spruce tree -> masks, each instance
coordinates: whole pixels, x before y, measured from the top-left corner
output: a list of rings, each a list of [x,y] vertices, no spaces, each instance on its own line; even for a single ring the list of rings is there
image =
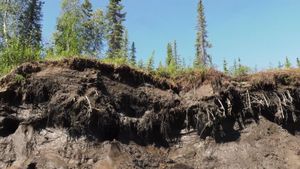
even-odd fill
[[[149,56],[146,67],[146,70],[151,73],[152,71],[153,73],[154,67],[154,58],[155,52],[154,50],[150,56]]]
[[[181,66],[181,61],[180,57],[178,53],[177,46],[177,41],[175,40],[173,44],[173,51],[175,63],[177,69],[179,69]]]
[[[227,61],[224,59],[223,64],[223,70],[225,74],[228,74],[229,73]]]
[[[130,51],[130,55],[129,58],[130,56],[129,60],[130,58],[130,62],[132,65],[136,65],[136,49],[135,44],[133,41],[131,47]]]
[[[84,1],[81,6],[82,14],[82,26],[81,35],[82,41],[83,53],[89,55],[93,55],[93,49],[91,49],[92,43],[92,41],[94,37],[93,23],[92,18],[93,14],[92,5],[90,1],[88,0],[84,0]]]
[[[242,67],[241,60],[242,59],[238,58],[238,69],[239,71]]]
[[[82,10],[82,16],[81,20],[82,25],[80,39],[82,39],[82,47],[83,45],[82,53],[93,57],[98,56],[98,58],[101,53],[101,51],[103,44],[104,35],[105,29],[105,24],[103,12],[101,9],[97,9],[97,10],[93,12],[92,7],[92,5],[89,0],[84,0],[84,1],[81,6]]]
[[[42,15],[42,4],[44,3],[39,0],[28,0],[25,9],[24,13],[20,16],[19,25],[19,35],[21,42],[24,47],[29,47],[38,49],[41,47],[42,33],[42,27],[41,23]]]
[[[291,63],[288,58],[287,56],[285,59],[285,65],[284,63],[285,68],[288,68],[286,69],[291,68]]]
[[[297,63],[297,67],[300,68],[300,61],[298,57],[297,57],[296,61]]]
[[[167,53],[166,62],[166,66],[169,66],[173,61],[174,63],[174,59],[173,52],[172,45],[173,44],[169,43],[167,45]]]
[[[128,34],[128,30],[126,29],[124,33],[123,41],[122,46],[123,50],[122,48],[123,52],[123,56],[126,58],[130,57],[128,56],[129,48],[129,43]]]
[[[238,71],[238,67],[236,59],[234,59],[233,67],[232,74],[235,75],[236,75]]]
[[[123,13],[122,11],[124,7],[121,3],[121,0],[110,0],[109,2],[107,16],[107,32],[108,48],[108,52],[107,54],[109,58],[118,57],[122,56],[122,52],[124,28],[123,23],[125,20],[126,13]]]
[[[202,0],[199,0],[198,7],[198,20],[197,31],[196,48],[196,55],[194,63],[194,66],[198,67],[211,65],[212,63],[211,58],[207,52],[207,48],[211,48],[211,44],[208,42],[207,37],[208,39],[207,33],[206,26],[207,28],[206,21],[204,10],[204,6]]]
[[[141,69],[144,69],[144,63],[142,59],[140,59],[137,64],[137,67]]]
[[[283,67],[284,65],[279,61],[278,64],[278,69],[284,68]],[[271,68],[270,67],[270,69],[271,69]]]

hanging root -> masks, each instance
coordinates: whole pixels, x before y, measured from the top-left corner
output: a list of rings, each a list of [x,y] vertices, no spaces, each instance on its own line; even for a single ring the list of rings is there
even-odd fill
[[[276,92],[275,94],[275,95],[278,100],[277,107],[277,111],[280,115],[281,113],[281,119],[284,119],[285,118],[283,109],[282,104],[282,102],[280,98],[277,94]]]
[[[270,107],[270,102],[268,100],[270,99],[268,98],[267,97],[263,92],[262,95],[262,96],[268,108]]]
[[[217,109],[222,112],[222,116],[225,117],[226,117],[226,114],[225,109],[221,101],[219,100],[221,99],[217,99],[217,100],[219,103],[221,107],[220,109],[221,110]]]

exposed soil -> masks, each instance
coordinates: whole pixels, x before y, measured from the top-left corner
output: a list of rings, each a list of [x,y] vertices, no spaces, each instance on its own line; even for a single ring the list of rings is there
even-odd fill
[[[234,79],[212,70],[206,73],[188,75],[180,77],[174,81],[157,78],[126,66],[117,67],[92,60],[84,59],[72,59],[60,61],[27,63],[21,66],[0,80],[0,168],[55,169],[81,168],[94,169],[158,168],[165,169],[234,168],[300,168],[300,139],[298,135],[300,128],[300,70],[273,72],[266,72]]]

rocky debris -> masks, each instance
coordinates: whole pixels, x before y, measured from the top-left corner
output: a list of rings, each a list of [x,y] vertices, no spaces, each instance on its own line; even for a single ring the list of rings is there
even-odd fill
[[[10,74],[4,77],[0,81],[0,168],[97,168],[111,169],[120,168],[168,168],[172,169],[181,168],[248,168],[243,165],[249,158],[251,163],[271,168],[277,166],[281,168],[298,167],[292,162],[297,160],[299,155],[292,149],[286,149],[287,141],[291,141],[293,145],[299,142],[294,136],[299,132],[300,100],[298,86],[298,75],[294,72],[289,77],[289,72],[269,74],[267,79],[260,79],[266,75],[259,75],[232,79],[214,71],[187,79],[177,79],[179,84],[163,79],[159,79],[126,66],[117,67],[87,59],[72,59],[60,61],[28,63],[20,66]],[[274,144],[264,147],[271,138]],[[259,161],[258,157],[265,158],[267,163]],[[276,146],[280,147],[280,152],[275,154]],[[260,132],[259,134],[251,136],[252,132]],[[278,123],[283,129],[270,122]],[[233,162],[235,157],[241,162]],[[260,154],[256,159],[253,153]],[[290,159],[285,158],[286,154]]]

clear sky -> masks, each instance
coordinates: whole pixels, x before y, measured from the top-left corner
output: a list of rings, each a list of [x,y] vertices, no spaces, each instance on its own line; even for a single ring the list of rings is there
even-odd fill
[[[209,39],[213,46],[209,51],[213,58],[213,62],[221,69],[224,58],[232,65],[234,58],[240,57],[243,63],[251,67],[266,68],[273,66],[277,66],[279,61],[283,62],[287,55],[295,65],[296,57],[300,57],[300,0],[204,0],[205,9],[208,27],[207,27]],[[194,47],[196,34],[197,0],[124,0],[123,4],[127,13],[125,25],[129,31],[129,40],[136,43],[138,59],[142,58],[145,60],[155,49],[155,62],[164,61],[167,43],[177,40],[179,54],[184,57],[187,63],[192,63],[195,51]],[[56,19],[60,12],[60,0],[45,0],[43,24],[43,33],[45,41],[50,40],[53,32],[55,29]],[[108,0],[91,0],[95,8],[99,8],[106,9]]]

